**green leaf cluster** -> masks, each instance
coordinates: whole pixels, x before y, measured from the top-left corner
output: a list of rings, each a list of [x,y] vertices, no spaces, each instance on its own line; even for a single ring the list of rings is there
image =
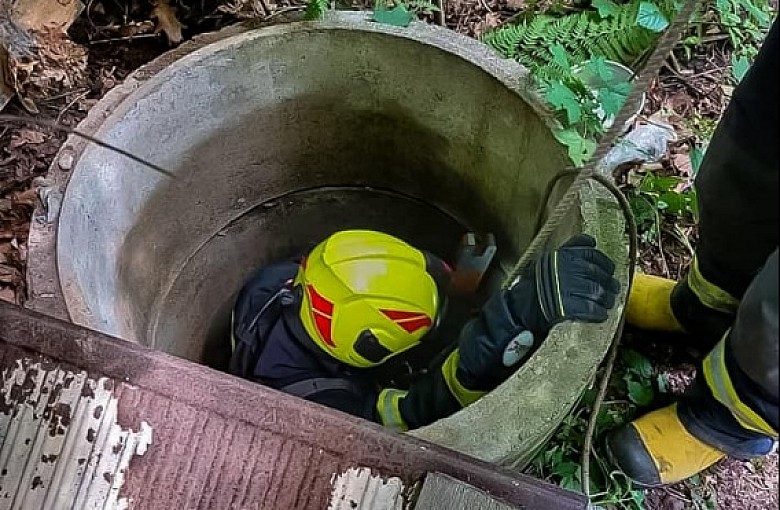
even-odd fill
[[[435,12],[440,10],[438,6],[429,0],[375,0],[372,20],[376,22],[395,26],[406,27],[414,19],[417,14]],[[329,6],[328,0],[308,0],[304,14],[304,20],[312,21],[322,19]]]
[[[627,394],[633,404],[644,407],[651,404],[655,397],[655,392],[652,382],[652,366],[648,359],[635,351],[627,350],[623,354],[623,361],[626,366],[623,376],[623,380],[626,384]]]
[[[619,112],[630,90],[630,84],[613,79],[607,60],[628,65],[637,61],[649,50],[675,10],[674,0],[658,0],[658,4],[645,0],[631,0],[620,5],[612,0],[595,0],[589,10],[563,16],[542,13],[517,23],[503,26],[484,35],[482,40],[506,58],[513,58],[528,68],[541,93],[555,114],[560,126],[556,138],[568,148],[570,158],[576,166],[581,166],[590,158],[596,147],[596,140],[604,131],[604,122]],[[598,77],[597,87],[587,77]]]
[[[687,184],[685,179],[677,176],[660,176],[648,172],[642,179],[639,185],[628,194],[628,199],[631,204],[641,239],[647,243],[652,243],[658,236],[664,218],[674,221],[681,217],[686,217],[694,221],[698,219],[698,198],[695,188],[691,186],[683,187]],[[703,158],[703,154],[700,149],[695,148],[691,153],[691,162],[695,173]]]
[[[629,480],[612,466],[599,447],[603,442],[602,437],[609,431],[626,423],[635,418],[641,408],[652,403],[658,393],[667,393],[667,383],[663,375],[654,375],[655,370],[647,357],[631,349],[622,349],[610,383],[607,400],[603,402],[596,420],[596,440],[591,462],[591,502],[592,506],[620,510],[646,510],[644,492],[634,488]],[[572,490],[582,491],[581,449],[583,445],[589,416],[598,391],[594,388],[585,392],[575,411],[564,420],[551,439],[536,456],[527,471],[531,474]]]
[[[570,63],[578,64],[588,59],[599,56],[630,66],[651,46],[662,30],[668,26],[670,17],[675,11],[675,7],[670,0],[659,3],[635,0],[620,5],[610,0],[597,0],[594,4],[594,9],[563,16],[556,16],[549,14],[539,14],[517,24],[503,26],[484,35],[482,40],[507,58],[515,58],[532,70],[553,63],[549,48],[556,46],[563,47]]]
[[[304,13],[304,20],[311,21],[322,19],[329,6],[328,0],[308,0]]]
[[[760,43],[764,38],[772,22],[772,8],[768,0],[715,0],[715,11],[719,18],[719,23],[729,36],[730,43],[734,51],[734,59],[744,59],[744,62],[740,60],[740,64],[745,68],[747,63],[751,61],[756,56]],[[738,70],[735,75],[739,74]]]

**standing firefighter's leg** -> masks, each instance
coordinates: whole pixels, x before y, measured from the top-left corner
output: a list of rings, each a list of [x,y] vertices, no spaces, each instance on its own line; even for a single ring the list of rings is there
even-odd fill
[[[778,255],[776,249],[749,288],[739,308],[734,326],[703,361],[693,387],[677,404],[652,412],[609,435],[607,443],[609,455],[620,469],[630,478],[641,485],[652,486],[676,482],[694,475],[727,454],[744,459],[764,455],[772,450],[778,431]]]
[[[777,71],[780,66],[780,26],[775,22],[753,66],[738,87],[712,139],[695,182],[700,205],[700,239],[695,259],[686,278],[676,286],[672,281],[638,274],[634,282],[627,312],[627,322],[642,328],[670,331],[685,330],[700,339],[708,351],[732,324],[740,300],[757,271],[778,243],[778,217],[777,198],[780,151],[777,141],[780,136],[780,82]]]

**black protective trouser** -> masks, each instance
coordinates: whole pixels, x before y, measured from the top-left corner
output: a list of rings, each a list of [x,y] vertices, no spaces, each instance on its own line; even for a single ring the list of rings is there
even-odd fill
[[[717,343],[702,363],[693,388],[679,406],[680,416],[687,429],[700,439],[736,457],[746,458],[767,453],[771,449],[778,427],[778,177],[780,170],[780,79],[780,29],[776,20],[753,66],[738,87],[711,141],[696,182],[700,206],[700,238],[695,260],[685,281],[678,284],[672,298],[674,313],[688,331]]]

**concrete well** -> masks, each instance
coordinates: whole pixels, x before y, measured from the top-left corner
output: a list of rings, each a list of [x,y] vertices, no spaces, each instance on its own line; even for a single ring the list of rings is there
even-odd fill
[[[531,239],[533,220],[548,181],[566,165],[565,150],[555,141],[534,96],[523,89],[524,68],[501,60],[478,42],[420,23],[404,29],[368,22],[364,13],[338,14],[323,22],[282,24],[253,30],[243,27],[201,39],[142,69],[98,104],[81,128],[176,173],[173,180],[105,149],[69,140],[52,169],[50,198],[63,191],[62,201],[50,200],[47,218],[42,211],[31,235],[30,289],[34,308],[55,313],[59,306],[76,323],[200,363],[219,367],[226,340],[226,318],[235,292],[257,267],[304,250],[336,229],[369,228],[390,232],[450,260],[464,231],[494,232],[500,249],[489,286],[494,285]],[[486,460],[513,465],[525,463],[575,403],[606,351],[616,324],[616,314],[603,325],[566,325],[556,328],[542,347],[511,379],[478,403],[413,434]],[[622,221],[615,203],[597,190],[589,190],[580,211],[574,211],[558,238],[583,230],[594,234],[625,275],[626,254]]]

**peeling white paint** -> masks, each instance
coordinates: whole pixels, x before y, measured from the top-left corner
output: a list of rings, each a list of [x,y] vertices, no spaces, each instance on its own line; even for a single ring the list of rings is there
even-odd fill
[[[152,429],[145,421],[138,432],[121,428],[117,422],[117,400],[113,394],[114,382],[106,378],[92,379],[83,371],[77,372],[66,370],[55,364],[42,364],[29,359],[17,359],[15,367],[3,370],[0,406],[0,510],[52,510],[85,509],[115,510],[128,507],[129,502],[118,497],[132,456],[144,454],[152,441]]]
[[[378,475],[373,475],[370,468],[362,467],[352,467],[330,479],[333,486],[330,505],[327,510],[403,510],[405,501],[404,494],[405,488],[403,482],[397,477],[384,478]]]

